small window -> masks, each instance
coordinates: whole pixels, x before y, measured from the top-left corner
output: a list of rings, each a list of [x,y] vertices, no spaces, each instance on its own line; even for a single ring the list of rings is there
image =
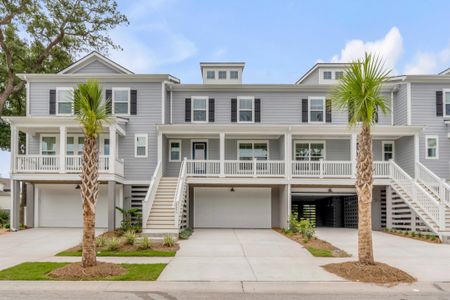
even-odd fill
[[[321,97],[317,98],[309,98],[309,122],[312,123],[323,123],[324,121],[325,100],[325,98]]]
[[[225,71],[219,71],[218,74],[218,78],[221,79],[226,79],[227,72]]]
[[[135,137],[135,157],[137,157],[146,158],[148,154],[148,150],[147,152],[148,146],[148,135],[146,134],[136,134]]]
[[[56,150],[56,136],[42,136],[41,139],[41,154],[44,155],[56,155],[57,151]]]
[[[104,138],[103,141],[103,155],[108,156],[110,155],[110,139],[108,138]]]
[[[169,161],[175,162],[176,161],[181,161],[181,141],[179,140],[173,140],[169,141]]]
[[[426,136],[426,158],[429,159],[438,159],[439,157],[439,148],[438,150],[439,144],[438,137],[436,136]]]
[[[383,149],[382,153],[383,157],[383,160],[386,161],[393,160],[394,158],[394,143],[392,142],[383,142],[382,145]]]
[[[73,113],[73,92],[74,92],[73,88],[57,88],[56,91],[57,113],[59,115],[72,115]]]
[[[252,159],[261,160],[267,160],[268,158],[268,143],[266,142],[254,141],[256,142],[250,141],[248,142],[240,141],[238,143],[238,154],[239,160],[254,160]]]
[[[332,72],[330,71],[324,71],[323,74],[323,79],[326,80],[331,80],[332,78]]]
[[[208,118],[208,97],[192,97],[192,110],[193,122],[207,122]]]
[[[238,110],[239,122],[248,123],[250,123],[254,121],[254,98],[248,97],[241,97],[239,98],[238,99]]]
[[[444,90],[444,94],[443,92],[444,98],[444,102],[445,106],[444,111],[445,116],[450,116],[450,90]]]
[[[335,79],[338,80],[339,80],[343,78],[344,72],[342,71],[336,71],[335,74]]]
[[[113,113],[117,115],[127,115],[129,114],[130,104],[130,89],[128,88],[113,88],[112,91]]]
[[[207,71],[207,79],[215,79],[215,71]]]
[[[305,161],[317,161],[325,158],[325,146],[324,142],[299,142],[295,143],[295,160]]]
[[[230,79],[238,79],[238,71],[230,71]]]

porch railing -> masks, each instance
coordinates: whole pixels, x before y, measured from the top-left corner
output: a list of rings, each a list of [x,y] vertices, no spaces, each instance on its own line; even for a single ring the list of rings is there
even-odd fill
[[[340,177],[347,178],[352,176],[352,161],[331,161],[319,160],[317,161],[296,161],[292,162],[292,176],[297,177],[316,177],[320,178],[327,177]]]
[[[258,160],[250,160],[246,161],[242,160],[225,160],[223,166],[223,170],[221,170],[221,164],[220,160],[186,160],[186,174],[189,176],[217,176],[240,177],[285,177],[285,162],[272,160],[268,161]]]

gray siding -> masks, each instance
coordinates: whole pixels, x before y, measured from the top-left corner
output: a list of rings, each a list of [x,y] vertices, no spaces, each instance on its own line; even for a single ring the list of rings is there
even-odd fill
[[[420,135],[419,145],[420,161],[437,175],[443,178],[449,178],[450,176],[449,166],[450,160],[450,141],[448,137],[449,130],[444,122],[445,118],[436,116],[436,106],[435,97],[436,92],[445,88],[450,89],[450,84],[424,84],[412,83],[411,87],[412,93],[411,97],[412,107],[412,125],[424,125],[425,127],[423,131]],[[425,135],[436,135],[439,139],[439,159],[426,159],[426,146]]]
[[[414,176],[414,136],[406,136],[400,138],[396,140],[395,147],[395,160],[398,165],[411,176]]]
[[[96,61],[94,61],[79,69],[74,72],[70,72],[73,73],[94,74],[115,74],[119,73],[119,72],[115,70],[101,62],[94,60]]]
[[[407,125],[407,85],[405,84],[401,84],[400,86],[399,84],[399,89],[394,95],[394,106],[393,110],[394,116],[394,125]]]
[[[319,69],[315,69],[308,77],[307,76],[301,84],[302,85],[315,85],[319,84]]]

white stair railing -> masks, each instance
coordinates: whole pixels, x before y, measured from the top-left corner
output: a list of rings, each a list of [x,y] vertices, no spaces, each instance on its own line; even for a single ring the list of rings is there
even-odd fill
[[[182,215],[182,210],[186,199],[185,194],[186,196],[186,188],[187,166],[187,160],[185,157],[182,163],[181,162],[180,172],[178,178],[174,200],[172,206],[173,207],[175,212],[174,223],[175,227],[179,230],[180,226]]]
[[[399,166],[395,162],[391,160],[390,162],[391,170],[391,179],[401,187],[406,193],[410,198],[412,202],[421,208],[426,215],[435,223],[435,227],[433,224],[429,224],[422,216],[422,218],[432,229],[437,230],[445,228],[445,216],[443,213],[442,207],[438,201],[427,191],[420,186],[416,181]],[[409,200],[404,199],[406,203]],[[438,228],[435,228],[437,224]],[[417,212],[419,215],[421,214]]]
[[[156,167],[144,200],[142,203],[142,225],[143,229],[146,226],[150,213],[153,204],[160,180],[162,176],[162,165],[161,161],[158,161],[158,163]]]
[[[416,161],[415,168],[416,176],[416,180],[422,184],[433,193],[437,197],[444,203],[448,206],[450,206],[450,185],[446,183],[444,179],[441,178],[435,174],[421,163]]]

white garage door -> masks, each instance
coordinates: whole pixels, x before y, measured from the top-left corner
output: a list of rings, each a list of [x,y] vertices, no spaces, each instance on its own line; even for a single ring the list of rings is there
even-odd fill
[[[199,228],[271,228],[271,188],[234,188],[234,192],[229,188],[194,188],[194,227]]]
[[[38,212],[38,227],[82,227],[82,205],[80,191],[75,189],[75,185],[56,185],[54,186],[42,186],[38,187],[39,202],[37,206]],[[96,207],[96,227],[107,227],[107,189],[105,186],[101,186],[99,196]]]

